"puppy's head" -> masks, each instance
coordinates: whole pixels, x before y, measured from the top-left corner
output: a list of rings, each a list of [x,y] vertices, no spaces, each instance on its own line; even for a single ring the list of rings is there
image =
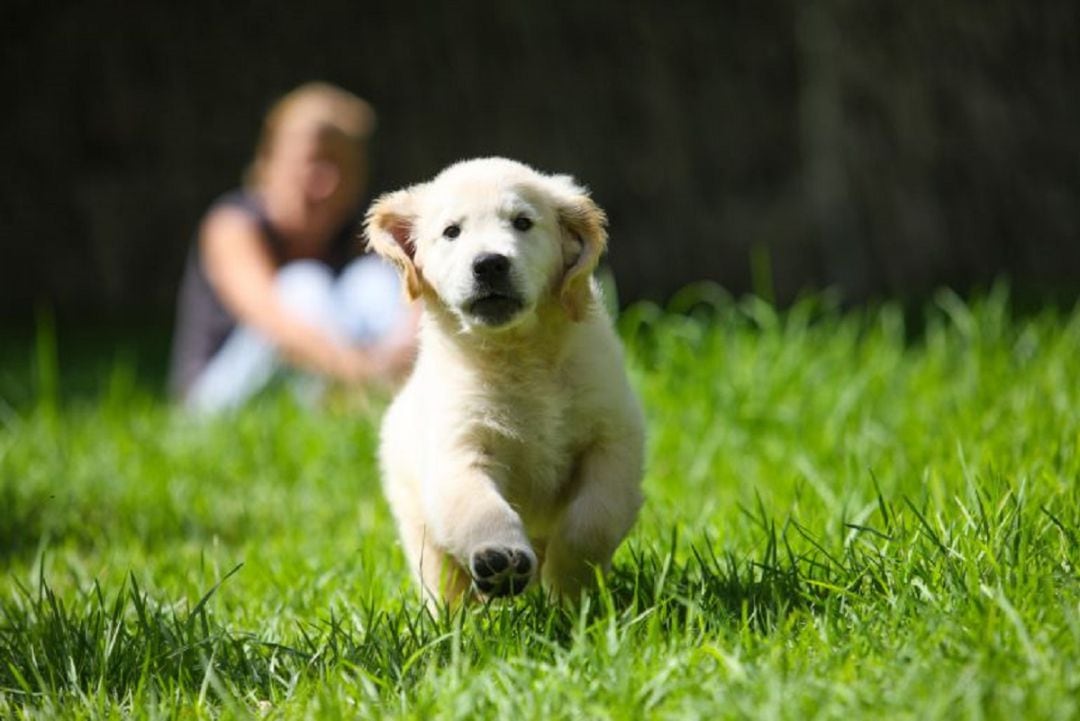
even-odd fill
[[[569,176],[547,176],[519,163],[497,157],[467,161],[450,166],[430,182],[379,197],[368,213],[365,228],[370,246],[400,268],[410,298],[422,297],[440,304],[471,329],[499,330],[514,327],[534,314],[543,303],[558,302],[572,320],[582,320],[592,300],[590,277],[606,244],[605,215]]]

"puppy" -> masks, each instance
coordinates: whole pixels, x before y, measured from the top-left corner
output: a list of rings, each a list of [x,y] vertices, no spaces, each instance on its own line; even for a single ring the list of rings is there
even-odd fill
[[[556,594],[574,595],[595,579],[595,569],[607,569],[615,549],[632,526],[642,502],[644,421],[624,371],[621,349],[591,275],[606,244],[605,214],[569,176],[543,174],[508,159],[489,158],[458,162],[429,182],[379,197],[365,219],[369,246],[398,266],[411,299],[422,299],[419,354],[412,374],[384,417],[380,448],[383,483],[409,563],[430,600],[456,601],[475,589],[484,598],[518,594],[538,578]]]

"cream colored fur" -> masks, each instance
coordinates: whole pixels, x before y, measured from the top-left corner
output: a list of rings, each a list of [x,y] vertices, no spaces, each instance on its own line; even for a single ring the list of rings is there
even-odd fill
[[[593,580],[596,568],[607,569],[613,553],[634,522],[641,503],[644,423],[623,368],[622,350],[590,276],[606,243],[605,215],[569,177],[544,175],[512,160],[489,158],[454,164],[430,182],[380,197],[367,216],[366,231],[371,247],[399,266],[410,295],[423,301],[419,353],[414,371],[384,418],[380,450],[384,489],[395,516],[407,559],[430,599],[457,600],[474,588],[484,596],[515,594],[539,575],[547,587],[561,594],[574,594]],[[488,322],[469,311],[478,294],[473,263],[482,254],[498,253],[509,260],[511,280],[522,306],[511,318]],[[514,226],[524,215],[533,225],[523,232]]]

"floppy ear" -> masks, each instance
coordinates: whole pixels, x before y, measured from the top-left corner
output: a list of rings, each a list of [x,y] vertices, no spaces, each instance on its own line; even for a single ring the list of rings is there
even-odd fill
[[[591,277],[606,246],[607,238],[606,226],[607,222],[606,214],[590,198],[586,189],[576,184],[570,176],[558,175],[549,178],[549,185],[562,231],[576,238],[582,244],[580,253],[564,272],[559,291],[560,301],[571,320],[579,321],[584,318],[591,299]]]
[[[419,297],[422,291],[420,275],[415,263],[415,240],[414,235],[415,217],[413,189],[405,189],[382,195],[370,208],[365,216],[364,231],[368,247],[395,265],[401,274],[408,297],[412,301]]]

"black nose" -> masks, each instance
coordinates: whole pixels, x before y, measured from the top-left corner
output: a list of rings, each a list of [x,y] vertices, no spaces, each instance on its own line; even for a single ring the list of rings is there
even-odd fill
[[[510,264],[509,260],[506,256],[495,253],[484,253],[475,258],[473,264],[473,271],[475,278],[479,281],[489,283],[503,278],[507,275]]]

